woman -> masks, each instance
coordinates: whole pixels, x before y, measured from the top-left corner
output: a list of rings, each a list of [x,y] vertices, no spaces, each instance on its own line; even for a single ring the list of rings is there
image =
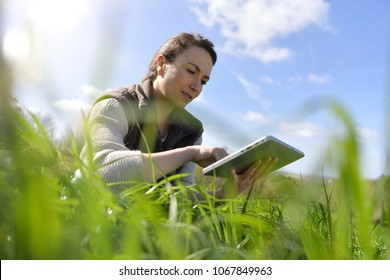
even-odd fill
[[[203,129],[201,122],[183,108],[200,95],[203,87],[210,79],[212,69],[217,60],[217,56],[210,41],[197,34],[180,33],[172,37],[159,48],[152,60],[149,67],[149,72],[141,84],[123,88],[108,94],[99,99],[92,108],[88,118],[91,140],[93,159],[101,176],[107,182],[144,181],[154,182],[164,176],[171,174],[191,174],[181,179],[185,185],[194,184],[194,175],[195,164],[204,167],[226,156],[227,152],[223,148],[200,146]],[[257,179],[265,176],[275,161],[270,159],[264,163],[257,162],[248,168],[243,174],[238,175],[232,170],[232,179],[238,193],[242,192]],[[87,145],[81,153],[82,159],[87,160]],[[224,197],[223,189],[216,192],[217,197]]]

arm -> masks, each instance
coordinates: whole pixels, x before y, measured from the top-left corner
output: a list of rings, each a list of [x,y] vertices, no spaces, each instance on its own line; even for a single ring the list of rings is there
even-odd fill
[[[176,174],[187,174],[189,175],[180,179],[182,183],[186,186],[190,186],[195,184],[195,171],[197,164],[193,162],[189,162],[185,164],[177,170]],[[201,145],[202,143],[202,136],[200,136],[195,142],[193,145]]]
[[[156,179],[175,170],[189,162],[194,162],[200,166],[204,167],[228,155],[224,148],[215,147],[191,146],[158,153],[146,154],[139,151],[130,150],[124,145],[123,140],[128,130],[128,123],[123,110],[118,101],[114,99],[108,99],[98,102],[92,109],[88,120],[91,137],[92,147],[85,146],[81,153],[81,157],[85,162],[88,154],[88,149],[92,148],[93,160],[98,167],[98,171],[106,182],[142,181],[146,181],[152,182]],[[233,172],[230,182],[233,182],[234,186],[226,188],[217,192],[216,196],[220,198],[224,197],[225,189],[234,189],[236,193],[240,193],[250,186],[253,181],[266,175],[271,163],[273,162],[266,162],[256,166],[255,164],[246,170],[243,175],[238,175]]]
[[[224,148],[214,147],[207,147],[196,145],[194,146],[189,146],[162,152],[149,154],[142,154],[143,158],[144,168],[144,172],[148,181],[152,181],[154,178],[152,177],[158,178],[175,170],[189,162],[194,162],[199,165],[204,167],[228,155]]]
[[[89,148],[92,148],[93,160],[105,182],[146,181],[152,182],[156,179],[177,169],[187,163],[192,161],[202,166],[205,166],[227,155],[226,151],[222,148],[214,147],[192,146],[156,153],[149,154],[138,151],[128,149],[124,144],[123,140],[128,131],[128,122],[122,107],[118,101],[114,99],[107,99],[99,102],[92,107],[88,120],[92,147],[85,146],[81,154],[82,158],[86,160]]]
[[[81,152],[81,157],[84,162],[88,164],[88,154],[91,153],[93,162],[96,166],[98,172],[106,183],[130,181],[145,181],[145,176],[143,168],[143,158],[140,151],[130,150],[124,145],[123,140],[128,131],[128,123],[124,112],[119,102],[114,99],[107,99],[99,102],[94,105],[89,113],[87,129],[91,139],[91,146],[85,145]]]

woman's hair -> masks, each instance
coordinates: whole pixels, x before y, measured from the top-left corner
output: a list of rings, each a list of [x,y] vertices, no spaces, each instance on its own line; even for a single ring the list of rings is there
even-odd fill
[[[183,33],[179,33],[169,39],[159,48],[150,62],[148,74],[145,76],[144,81],[149,79],[153,82],[157,76],[157,59],[159,55],[163,55],[167,60],[169,62],[173,62],[176,58],[179,55],[183,52],[188,48],[192,46],[196,46],[205,49],[210,55],[212,60],[213,66],[217,60],[217,55],[214,49],[214,46],[212,42],[202,36],[198,34]]]

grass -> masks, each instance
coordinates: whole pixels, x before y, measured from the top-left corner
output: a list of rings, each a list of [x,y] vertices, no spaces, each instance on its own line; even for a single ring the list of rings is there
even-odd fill
[[[37,118],[2,102],[0,176],[0,259],[389,259],[390,230],[389,225],[389,186],[384,177],[373,191],[361,175],[356,133],[350,120],[342,108],[334,104],[332,109],[345,127],[345,133],[337,139],[331,149],[337,149],[337,156],[329,154],[329,160],[339,171],[339,176],[330,183],[324,178],[288,176],[276,173],[255,186],[250,196],[245,194],[229,200],[217,200],[205,191],[216,188],[215,179],[208,182],[199,178],[199,185],[192,187],[174,186],[170,183],[178,177],[170,177],[155,185],[142,182],[129,182],[132,186],[117,195],[95,174],[93,164],[83,165],[78,154],[79,148],[74,138],[61,148],[49,137]],[[203,192],[206,201],[191,201],[190,196],[191,191]],[[75,181],[73,177],[76,169],[81,170],[82,178]],[[381,214],[374,215],[378,208]]]
[[[10,73],[0,55],[0,185],[0,259],[221,259],[380,259],[390,259],[389,247],[390,243],[390,185],[387,176],[378,180],[373,188],[372,183],[364,179],[360,167],[360,158],[356,132],[352,120],[340,105],[333,103],[324,106],[330,109],[344,127],[344,132],[334,139],[327,155],[327,163],[338,171],[338,176],[332,179],[290,175],[274,173],[265,180],[255,185],[251,193],[241,195],[233,199],[217,200],[206,191],[216,189],[218,180],[197,177],[197,186],[187,187],[172,184],[180,175],[167,178],[157,184],[141,182],[127,182],[132,186],[115,195],[111,190],[116,186],[105,184],[96,173],[92,161],[85,165],[80,161],[78,139],[71,136],[60,144],[52,139],[37,117],[13,105]],[[206,199],[202,201],[190,200],[192,191],[202,192]],[[80,170],[82,177],[75,181],[74,175],[76,170]]]

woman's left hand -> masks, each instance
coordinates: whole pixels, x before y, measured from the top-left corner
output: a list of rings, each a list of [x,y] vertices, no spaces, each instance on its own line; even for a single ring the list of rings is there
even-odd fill
[[[261,179],[267,176],[270,172],[273,166],[277,163],[278,159],[276,158],[269,158],[263,161],[257,161],[250,166],[241,174],[237,174],[235,170],[231,170],[231,179],[233,182],[237,192],[242,193],[243,192],[254,183],[254,181]]]

